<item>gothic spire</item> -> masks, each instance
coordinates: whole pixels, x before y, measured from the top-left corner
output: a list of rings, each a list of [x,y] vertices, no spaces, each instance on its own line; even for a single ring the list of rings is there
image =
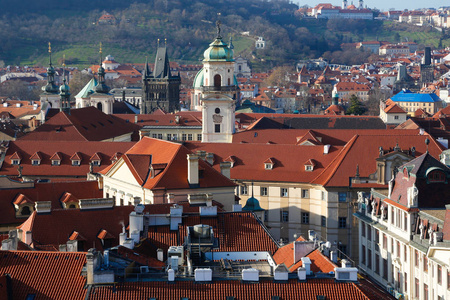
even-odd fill
[[[96,87],[95,88],[95,92],[98,93],[103,93],[105,94],[109,92],[109,88],[106,86],[105,81],[105,71],[102,65],[102,44],[100,41],[100,47],[99,51],[100,57],[100,65],[98,71],[98,83]]]
[[[65,113],[70,114],[70,89],[68,85],[66,83],[65,64],[65,54],[63,57],[63,65],[62,63],[63,71],[63,84],[59,87],[60,93],[60,111],[67,112]]]

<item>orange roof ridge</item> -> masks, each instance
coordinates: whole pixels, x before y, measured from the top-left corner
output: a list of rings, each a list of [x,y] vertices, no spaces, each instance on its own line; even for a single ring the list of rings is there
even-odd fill
[[[325,180],[322,184],[324,186],[328,183],[333,176],[337,169],[344,159],[356,141],[359,136],[357,133],[356,135],[351,138],[343,148],[338,155],[335,156],[335,157],[327,167],[315,178],[310,182],[313,183],[329,170],[330,170],[330,174]]]
[[[27,203],[34,204],[34,202],[27,197],[27,196],[23,194],[19,194],[16,198],[13,203],[15,205],[19,205]]]
[[[32,211],[34,212],[29,216],[25,222],[15,228],[20,229],[22,229],[23,232],[32,231],[34,223],[35,217],[37,213],[36,211]]]
[[[72,193],[66,192],[65,192],[61,198],[61,202],[63,203],[74,202],[78,202],[78,199],[71,194]]]

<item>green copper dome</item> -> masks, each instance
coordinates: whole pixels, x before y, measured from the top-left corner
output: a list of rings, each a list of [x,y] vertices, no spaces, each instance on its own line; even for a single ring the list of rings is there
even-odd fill
[[[227,44],[223,42],[221,37],[217,37],[210,45],[210,46],[204,53],[204,62],[213,61],[228,62],[232,62],[234,61],[233,56],[233,50],[229,48]]]
[[[60,93],[60,95],[70,95],[70,89],[68,85],[67,86],[66,81],[65,79],[62,85],[61,85],[59,89]]]
[[[258,200],[252,196],[253,197],[248,198],[247,202],[246,200],[246,205],[241,209],[244,211],[262,211],[265,209],[262,209],[259,203],[259,200]]]
[[[193,87],[197,89],[202,87],[203,85],[204,76],[205,70],[203,67],[196,75],[193,82]]]

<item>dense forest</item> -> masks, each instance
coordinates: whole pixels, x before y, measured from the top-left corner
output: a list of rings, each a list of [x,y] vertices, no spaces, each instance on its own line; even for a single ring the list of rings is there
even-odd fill
[[[66,54],[66,64],[76,66],[85,66],[98,62],[98,42],[103,42],[105,54],[112,54],[121,62],[143,62],[146,56],[153,57],[158,39],[167,41],[171,60],[187,63],[198,62],[206,46],[215,36],[214,22],[219,18],[222,23],[222,32],[226,40],[232,36],[235,47],[235,54],[251,59],[254,66],[268,68],[279,65],[292,64],[299,59],[323,57],[334,63],[358,64],[370,59],[371,54],[363,51],[341,49],[341,44],[377,38],[384,28],[383,21],[349,20],[321,20],[302,18],[296,15],[297,6],[283,0],[272,1],[258,0],[218,0],[213,2],[205,0],[153,0],[130,2],[115,0],[100,1],[96,0],[69,0],[65,1],[47,0],[21,0],[21,6],[11,1],[0,0],[0,67],[6,65],[45,65],[47,60],[46,43],[51,41],[56,61],[61,60],[62,54]],[[116,17],[115,25],[98,25],[98,20],[105,11]],[[261,35],[266,41],[266,49],[256,50],[254,40]],[[401,40],[401,36],[392,34],[386,38]],[[241,34],[248,31],[249,35]],[[417,30],[431,30],[425,28]]]

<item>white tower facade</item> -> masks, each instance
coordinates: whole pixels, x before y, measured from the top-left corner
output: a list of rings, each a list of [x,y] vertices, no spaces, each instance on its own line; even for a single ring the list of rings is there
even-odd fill
[[[195,91],[194,95],[195,103],[193,103],[194,108],[200,106],[202,110],[202,142],[212,142],[231,143],[233,134],[235,130],[235,104],[238,94],[238,85],[234,73],[234,64],[233,51],[222,39],[220,35],[220,23],[217,24],[218,31],[216,39],[211,43],[209,48],[204,53],[203,67],[196,76],[194,83],[194,87]]]

